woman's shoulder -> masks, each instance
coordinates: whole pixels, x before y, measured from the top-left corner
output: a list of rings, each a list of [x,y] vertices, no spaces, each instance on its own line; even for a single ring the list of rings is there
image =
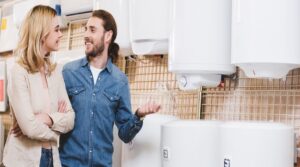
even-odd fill
[[[56,73],[61,73],[62,71],[63,65],[61,64],[56,64],[55,68],[53,72]]]
[[[28,71],[24,68],[26,67],[24,67],[17,62],[13,65],[12,70],[12,74],[28,74]]]
[[[28,78],[28,74],[29,74],[27,70],[22,66],[18,63],[15,63],[12,67],[8,73],[8,78],[9,82],[11,80],[14,82],[18,82],[24,80],[26,78]]]
[[[61,75],[63,66],[60,64],[56,64],[55,68],[54,69],[51,74],[52,75],[56,76]]]
[[[53,71],[51,72],[50,77],[53,78],[55,79],[53,80],[59,81],[60,79],[61,77],[62,79],[62,68],[63,68],[61,64],[57,64]]]

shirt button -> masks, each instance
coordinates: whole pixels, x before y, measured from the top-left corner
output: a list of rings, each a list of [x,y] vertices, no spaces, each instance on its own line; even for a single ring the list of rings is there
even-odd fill
[[[93,134],[93,131],[90,131],[91,134]]]
[[[93,93],[93,96],[95,96],[95,93]]]
[[[92,153],[92,150],[88,151],[91,153]]]
[[[112,100],[113,100],[113,97],[109,98]]]
[[[90,75],[90,78],[92,78],[92,75]]]

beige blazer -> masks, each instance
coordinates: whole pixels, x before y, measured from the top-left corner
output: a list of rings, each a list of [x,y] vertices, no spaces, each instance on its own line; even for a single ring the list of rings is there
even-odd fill
[[[8,83],[8,93],[12,116],[13,125],[14,124],[18,123],[24,135],[20,137],[16,137],[12,134],[9,134],[5,145],[3,157],[3,162],[6,167],[39,167],[41,152],[41,146],[43,141],[50,141],[52,146],[53,154],[54,167],[61,167],[58,150],[59,138],[60,133],[65,133],[73,129],[75,115],[70,103],[65,87],[64,81],[60,69],[57,67],[55,71],[51,73],[51,75],[47,77],[48,89],[43,88],[42,78],[40,73],[29,74],[23,67],[16,63],[12,69],[11,78],[11,82]],[[34,113],[45,112],[45,108],[49,102],[45,100],[50,98],[50,110],[49,115],[53,121],[53,126],[50,128],[35,118]],[[68,112],[64,113],[58,112],[58,100],[65,100],[67,103],[67,108]],[[49,90],[49,96],[46,98],[47,93]]]

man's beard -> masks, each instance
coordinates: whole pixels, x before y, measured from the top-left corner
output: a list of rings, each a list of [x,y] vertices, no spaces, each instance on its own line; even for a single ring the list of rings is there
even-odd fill
[[[90,60],[99,55],[101,55],[104,49],[104,38],[101,39],[101,44],[98,46],[93,45],[93,50],[89,52],[86,51],[85,53],[88,59],[89,60]]]

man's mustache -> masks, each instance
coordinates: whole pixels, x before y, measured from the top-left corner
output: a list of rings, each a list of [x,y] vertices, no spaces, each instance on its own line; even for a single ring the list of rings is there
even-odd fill
[[[93,40],[89,38],[85,37],[84,40],[85,43],[89,43],[87,42],[92,43],[93,43]]]

